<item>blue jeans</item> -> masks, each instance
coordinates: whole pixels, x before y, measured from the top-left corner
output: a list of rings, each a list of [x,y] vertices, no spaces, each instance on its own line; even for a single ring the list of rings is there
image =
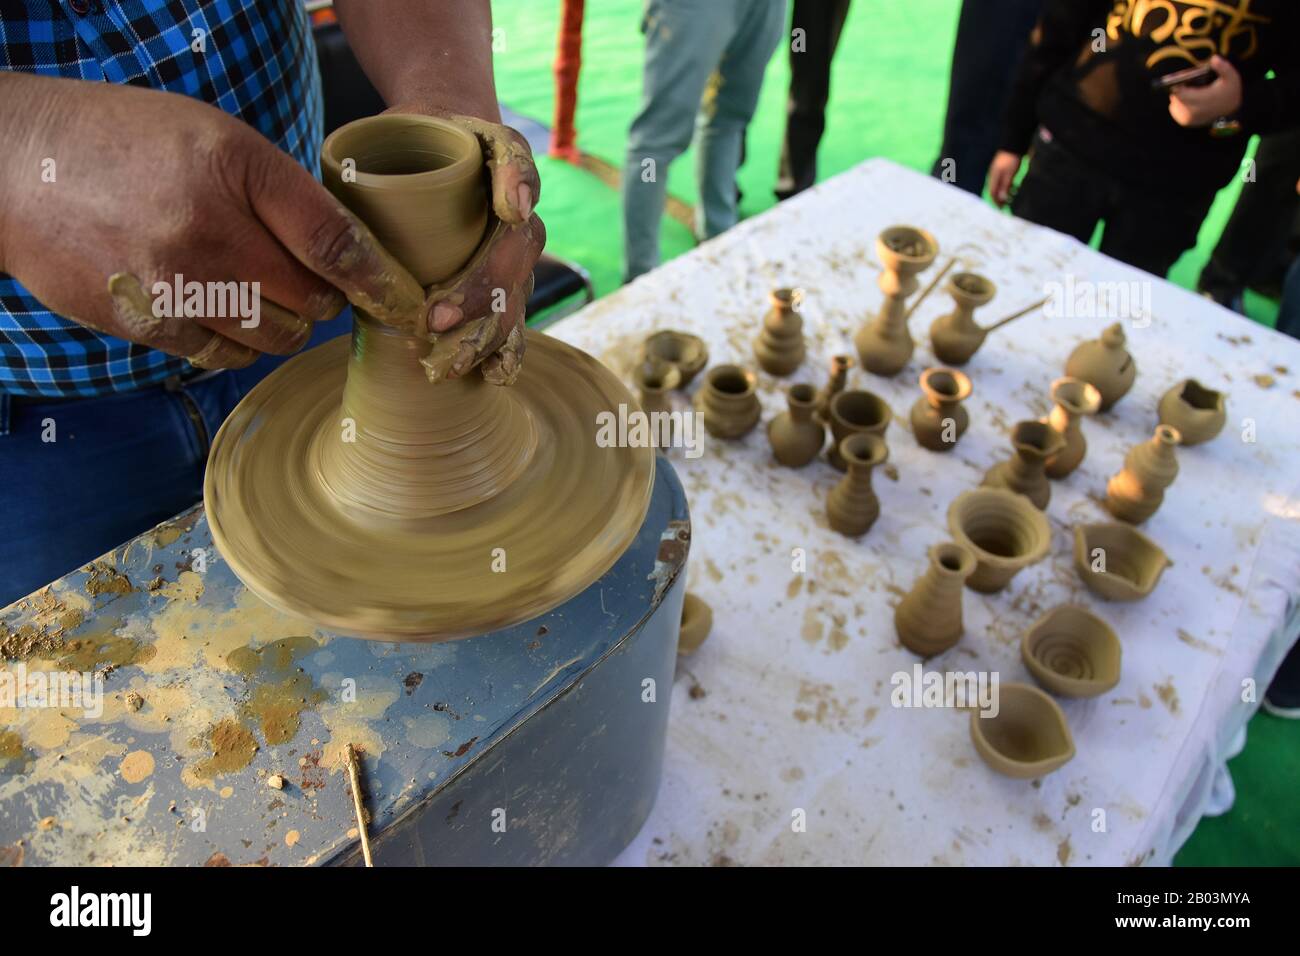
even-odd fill
[[[171,388],[161,385],[96,398],[60,401],[26,400],[0,394],[0,609],[201,501],[208,444],[226,417],[249,390],[288,357],[264,356],[251,366]],[[352,315],[348,309],[340,318],[316,326],[307,348],[350,331]]]
[[[1276,330],[1300,340],[1300,255],[1292,263],[1288,271],[1284,285],[1280,309],[1276,325]]]

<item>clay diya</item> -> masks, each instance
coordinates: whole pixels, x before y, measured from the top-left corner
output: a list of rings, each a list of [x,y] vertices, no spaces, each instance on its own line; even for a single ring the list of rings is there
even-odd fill
[[[1024,421],[1014,426],[1011,437],[1014,453],[1012,457],[993,466],[985,475],[982,484],[987,487],[1006,488],[1024,495],[1040,510],[1045,510],[1050,502],[1051,487],[1046,475],[1046,462],[1065,448],[1065,438],[1057,431],[1044,422]]]
[[[705,427],[710,434],[720,439],[737,439],[749,433],[757,424],[761,415],[761,408],[756,390],[757,383],[753,373],[739,366],[727,364],[713,367],[706,373],[705,383],[696,396],[696,406],[702,412]]]
[[[829,406],[832,399],[845,389],[848,373],[854,362],[853,357],[848,355],[838,355],[831,358],[830,369],[830,375],[827,385],[817,392],[815,417],[824,422],[829,421]]]
[[[1074,529],[1074,557],[1076,570],[1086,586],[1095,594],[1109,601],[1134,601],[1145,597],[1152,592],[1166,567],[1171,564],[1166,554],[1148,537],[1126,523],[1078,524]]]
[[[1100,339],[1083,342],[1073,350],[1066,363],[1065,371],[1067,376],[1085,381],[1093,385],[1101,395],[1100,411],[1107,411],[1131,389],[1136,376],[1136,364],[1126,347],[1126,338],[1121,324],[1115,323],[1105,329]]]
[[[686,656],[698,649],[710,634],[713,620],[712,609],[708,604],[692,592],[687,592],[684,598],[677,652],[679,656]]]
[[[648,414],[659,412],[669,412],[673,409],[669,392],[680,387],[681,375],[678,367],[662,360],[648,358],[633,369],[633,383],[638,392],[642,410]]]
[[[830,527],[842,534],[853,537],[861,536],[867,532],[879,516],[880,505],[872,487],[871,477],[873,470],[888,458],[888,449],[883,439],[871,433],[856,433],[848,436],[839,443],[840,457],[847,465],[847,473],[828,495],[827,511]]]
[[[1048,553],[1051,542],[1051,528],[1046,516],[1022,495],[1002,488],[980,488],[959,494],[948,510],[948,525],[954,541],[970,550],[977,560],[976,568],[966,580],[967,586],[979,592],[992,593],[1002,590],[1021,569],[1042,559]]]
[[[848,436],[859,433],[868,433],[882,438],[892,418],[892,411],[883,398],[866,390],[846,390],[834,395],[829,404],[828,418],[833,437],[833,443],[828,457],[831,464],[841,471],[846,469],[839,449],[840,443]]]
[[[962,600],[965,581],[976,569],[975,555],[967,547],[950,542],[933,546],[929,551],[929,566],[896,608],[894,617],[895,629],[903,646],[924,658],[942,653],[955,645],[963,634]]]
[[[763,370],[775,376],[783,376],[792,373],[803,361],[805,354],[802,318],[798,310],[802,300],[802,290],[781,287],[770,294],[770,308],[763,320],[762,329],[754,344],[755,357]]]
[[[1055,406],[1045,421],[1062,436],[1064,443],[1062,450],[1047,459],[1045,471],[1050,479],[1062,479],[1074,471],[1086,457],[1087,444],[1081,425],[1082,419],[1095,414],[1100,409],[1101,395],[1094,386],[1079,379],[1066,377],[1055,380],[1051,387],[1051,396]]]
[[[936,357],[947,365],[962,365],[969,361],[982,345],[989,331],[975,323],[974,311],[992,300],[996,294],[996,284],[982,276],[969,272],[958,272],[949,279],[948,291],[954,301],[954,310],[934,321],[930,328],[931,345]]]
[[[1226,423],[1226,394],[1207,388],[1194,379],[1188,379],[1177,384],[1163,395],[1158,406],[1160,423],[1177,428],[1183,445],[1196,445],[1209,441],[1220,433]]]
[[[1087,698],[1097,696],[1111,689],[1118,683],[1121,671],[1122,649],[1118,637],[1107,623],[1086,609],[1070,605],[1061,605],[1044,614],[1023,636],[1021,642],[1021,658],[1037,682],[1049,692],[1068,698]]]
[[[708,363],[708,348],[700,337],[684,332],[673,330],[663,330],[648,336],[643,345],[643,352],[646,357],[661,360],[677,367],[680,374],[679,388],[685,389]]]
[[[825,428],[814,416],[817,398],[815,390],[809,384],[796,384],[790,388],[787,394],[788,411],[780,414],[769,423],[768,435],[776,460],[784,466],[798,468],[809,464],[820,452],[825,442]]]
[[[883,307],[873,321],[863,324],[854,338],[862,367],[875,374],[892,377],[904,368],[913,354],[914,343],[907,324],[907,300],[919,287],[917,275],[931,266],[939,252],[936,240],[926,231],[908,226],[896,226],[884,230],[876,240],[876,250],[883,267],[877,283],[884,295]]]
[[[654,480],[654,448],[602,448],[593,439],[593,422],[635,401],[618,379],[593,358],[546,335],[526,332],[527,358],[514,386],[491,385],[477,372],[449,380],[443,373],[472,324],[435,336],[418,327],[393,328],[357,310],[353,333],[293,357],[256,386],[232,412],[212,442],[203,497],[214,542],[240,581],[269,604],[330,631],[380,639],[444,640],[481,634],[536,617],[580,592],[612,567],[641,527]],[[390,113],[346,125],[326,139],[321,160],[324,183],[361,219],[423,287],[454,277],[479,249],[489,225],[484,157],[473,133],[447,120]],[[509,574],[495,574],[490,558],[495,547],[508,556]]]
[[[1045,692],[1028,685],[1014,682],[1001,684],[998,689],[999,708],[996,716],[982,717],[979,710],[972,710],[970,728],[971,738],[976,750],[987,765],[999,773],[1018,779],[1029,779],[1041,777],[1058,769],[1074,757],[1075,747],[1066,718],[1060,707]]]
[[[1174,450],[1180,442],[1180,432],[1169,425],[1158,425],[1153,438],[1132,448],[1126,456],[1124,468],[1108,481],[1105,504],[1109,512],[1118,519],[1134,524],[1141,524],[1155,513],[1163,501],[1165,489],[1174,481],[1180,468]]]
[[[912,407],[910,417],[914,437],[921,446],[933,451],[949,451],[969,426],[969,414],[961,403],[971,395],[972,387],[970,379],[959,371],[943,368],[929,368],[921,374],[919,383],[924,395]]]

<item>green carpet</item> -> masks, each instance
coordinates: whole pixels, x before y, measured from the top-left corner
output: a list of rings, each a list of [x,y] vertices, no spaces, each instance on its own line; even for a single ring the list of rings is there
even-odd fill
[[[835,63],[827,129],[819,154],[819,175],[824,179],[877,155],[920,171],[928,171],[940,148],[950,60],[961,0],[854,0]],[[1300,725],[1260,714],[1250,723],[1248,748],[1231,763],[1238,793],[1237,806],[1226,816],[1203,822],[1177,859],[1180,865],[1300,863],[1300,730]],[[602,0],[587,5],[577,119],[578,143],[584,151],[617,168],[622,164],[626,132],[639,102],[642,39],[639,28],[643,0]],[[545,157],[539,159],[544,188],[538,210],[547,223],[550,251],[581,263],[591,272],[599,295],[617,289],[621,273],[620,205],[617,192],[591,173]],[[495,26],[500,30],[496,66],[499,98],[514,111],[549,126],[553,108],[552,64],[555,52],[560,3],[531,0],[494,0]],[[748,161],[739,174],[743,215],[752,215],[770,207],[783,128],[788,66],[783,49],[770,63],[760,104],[748,136]],[[1219,236],[1241,186],[1224,189],[1202,229],[1197,248],[1182,257],[1169,279],[1190,289]],[[692,153],[675,162],[669,173],[670,192],[688,203],[695,203]],[[694,245],[688,229],[666,218],[661,246],[666,260]],[[1246,302],[1252,318],[1272,325],[1277,304],[1250,294]]]

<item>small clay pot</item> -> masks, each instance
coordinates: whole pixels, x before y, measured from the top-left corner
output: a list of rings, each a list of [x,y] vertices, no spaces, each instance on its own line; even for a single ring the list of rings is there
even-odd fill
[[[648,414],[673,411],[669,393],[680,386],[681,374],[677,366],[654,358],[647,358],[633,370],[633,381],[639,395],[642,410]]]
[[[686,656],[698,649],[710,634],[713,620],[712,609],[708,604],[692,592],[687,592],[684,599],[677,652],[679,656]]]
[[[823,422],[827,422],[829,418],[829,407],[831,400],[845,388],[849,371],[855,363],[855,359],[848,355],[837,355],[831,358],[830,369],[830,375],[827,385],[817,392],[816,417]]]
[[[847,474],[830,492],[827,504],[828,519],[831,527],[845,536],[857,537],[866,533],[879,516],[880,505],[872,487],[871,476],[873,469],[888,458],[888,450],[884,440],[877,435],[868,433],[855,433],[844,438],[839,445],[840,457],[847,463]]]
[[[771,307],[763,319],[763,327],[754,344],[755,357],[763,370],[775,376],[785,376],[796,370],[803,361],[805,354],[802,318],[798,310],[802,299],[802,290],[781,287],[770,294]]]
[[[1180,434],[1176,428],[1163,424],[1156,427],[1153,438],[1132,448],[1126,456],[1124,468],[1108,481],[1105,504],[1109,512],[1118,519],[1134,524],[1141,524],[1155,513],[1163,501],[1165,489],[1174,481],[1180,468],[1174,450],[1180,442]]]
[[[744,436],[754,428],[762,413],[756,390],[756,379],[753,373],[738,366],[726,364],[711,368],[706,375],[704,385],[697,394],[695,401],[697,408],[702,412],[706,429],[714,437],[724,439],[736,439]]]
[[[1082,343],[1073,350],[1067,361],[1065,371],[1067,376],[1088,382],[1097,388],[1101,396],[1100,411],[1107,411],[1131,389],[1136,376],[1136,364],[1126,347],[1126,340],[1122,325],[1116,323],[1106,328],[1099,339]]]
[[[1040,510],[1045,510],[1050,502],[1051,487],[1046,475],[1046,461],[1064,450],[1066,440],[1058,431],[1043,422],[1023,421],[1014,426],[1011,437],[1014,453],[1012,457],[993,466],[986,474],[982,482],[983,486],[1006,488],[1024,495]]]
[[[920,377],[920,386],[924,394],[911,408],[910,419],[915,438],[922,447],[939,452],[951,450],[969,426],[969,415],[961,403],[972,393],[972,383],[966,375],[956,370],[936,367],[925,370]]]
[[[965,581],[974,572],[976,565],[975,557],[969,549],[959,544],[949,542],[933,546],[929,551],[929,567],[896,608],[894,619],[896,631],[903,646],[922,657],[930,657],[944,652],[956,644],[963,634],[962,600]]]
[[[1064,441],[1064,449],[1047,459],[1045,472],[1050,479],[1062,479],[1074,471],[1086,457],[1087,444],[1081,425],[1082,419],[1095,414],[1099,410],[1101,401],[1100,392],[1092,385],[1079,379],[1065,377],[1053,381],[1050,394],[1055,405],[1045,422],[1060,433]]]
[[[1045,692],[1028,685],[1014,682],[1000,684],[998,691],[999,708],[996,717],[982,717],[979,710],[972,710],[970,729],[972,741],[978,754],[990,768],[1004,775],[1019,779],[1039,778],[1059,768],[1073,758],[1075,749],[1067,721],[1060,707]]]
[[[1134,601],[1145,597],[1152,592],[1166,567],[1171,563],[1166,554],[1149,538],[1129,525],[1120,523],[1076,525],[1074,529],[1074,559],[1077,572],[1087,587],[1098,596],[1111,601]]]
[[[1118,637],[1106,622],[1081,606],[1061,605],[1044,614],[1021,638],[1021,653],[1024,663],[1039,684],[1051,693],[1070,698],[1087,698],[1097,696],[1113,688],[1120,681],[1122,650]]]
[[[988,332],[974,321],[974,310],[989,303],[997,293],[995,284],[983,276],[968,272],[959,272],[949,279],[948,290],[955,303],[954,311],[936,319],[930,328],[932,349],[939,360],[949,365],[963,365],[971,359],[985,341]]]
[[[1051,547],[1051,528],[1046,516],[1022,495],[1002,488],[980,488],[959,494],[948,510],[948,522],[954,541],[968,548],[977,559],[976,569],[966,580],[967,586],[982,593],[992,593],[1002,590],[1021,569],[1042,559]]]
[[[825,428],[814,416],[817,397],[813,386],[806,384],[796,384],[790,388],[787,395],[788,411],[780,414],[769,423],[768,435],[776,460],[784,466],[798,468],[807,465],[819,454],[825,442]]]
[[[913,354],[914,343],[907,325],[907,298],[920,287],[916,276],[930,266],[938,254],[938,243],[927,231],[908,226],[896,226],[884,230],[877,239],[876,250],[883,266],[877,285],[884,294],[884,302],[875,319],[862,325],[854,338],[863,368],[881,376],[893,376],[903,369]]]
[[[882,439],[892,418],[892,412],[885,400],[871,392],[863,390],[846,390],[840,392],[830,400],[828,417],[833,437],[832,447],[828,457],[831,464],[842,472],[846,466],[840,454],[839,444],[850,435],[860,433],[874,434]]]
[[[677,367],[680,373],[680,382],[678,388],[685,389],[708,362],[708,349],[703,340],[697,336],[684,332],[672,330],[663,330],[648,336],[643,345],[643,351],[646,357],[659,359]]]
[[[1179,431],[1183,445],[1196,445],[1209,441],[1220,433],[1226,422],[1226,394],[1207,388],[1194,379],[1188,379],[1177,384],[1163,395],[1158,406],[1159,421],[1163,424],[1170,425]]]

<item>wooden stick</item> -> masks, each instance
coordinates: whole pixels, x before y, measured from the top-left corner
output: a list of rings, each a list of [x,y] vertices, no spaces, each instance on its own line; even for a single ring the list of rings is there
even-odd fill
[[[1040,308],[1052,299],[1050,295],[988,326],[983,330],[988,333],[1014,320],[1022,317]]]
[[[373,867],[370,842],[365,817],[360,788],[360,775],[359,762],[356,750],[353,744],[349,743],[347,749],[348,772],[352,791],[353,803],[357,826],[360,837],[365,866]]]
[[[913,301],[908,307],[904,316],[905,321],[910,318],[913,313],[924,300],[955,265],[957,261],[956,257],[952,257],[918,296]]]

